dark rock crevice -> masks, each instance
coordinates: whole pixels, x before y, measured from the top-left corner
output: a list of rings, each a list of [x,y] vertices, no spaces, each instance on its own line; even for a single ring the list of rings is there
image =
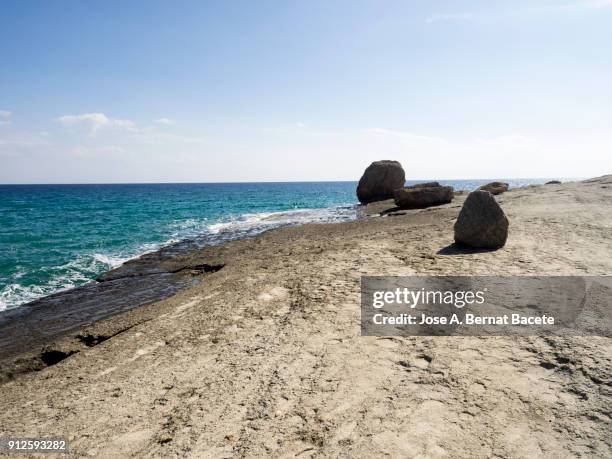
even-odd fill
[[[108,335],[84,334],[76,335],[76,339],[88,347],[93,347],[107,340],[115,335],[108,336]]]
[[[53,349],[47,350],[42,352],[39,357],[45,366],[46,367],[52,366],[64,360],[70,356],[78,352],[79,351],[64,351]]]
[[[168,271],[168,272],[173,273],[178,273],[186,271],[190,271],[192,274],[197,273],[195,274],[213,273],[219,271],[226,265],[222,264],[213,265],[207,264],[199,264],[197,265],[190,265],[178,268],[177,269]]]

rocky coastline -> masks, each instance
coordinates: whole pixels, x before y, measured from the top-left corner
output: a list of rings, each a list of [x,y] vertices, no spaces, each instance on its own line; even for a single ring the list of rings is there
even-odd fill
[[[3,361],[0,404],[6,435],[54,431],[69,438],[73,455],[115,456],[120,455],[176,456],[349,455],[364,457],[403,452],[409,438],[411,451],[423,455],[524,457],[607,456],[612,450],[609,436],[611,345],[606,337],[438,337],[388,338],[359,336],[359,280],[362,275],[607,275],[611,274],[612,175],[586,181],[512,189],[494,197],[511,224],[503,249],[481,250],[455,243],[454,227],[467,196],[456,192],[451,202],[421,209],[400,209],[392,199],[368,204],[361,209],[368,218],[338,224],[307,224],[270,231],[253,238],[188,251],[168,257],[154,253],[101,277],[100,288],[129,280],[135,286],[167,276],[183,279],[187,285],[163,299],[89,323]]]

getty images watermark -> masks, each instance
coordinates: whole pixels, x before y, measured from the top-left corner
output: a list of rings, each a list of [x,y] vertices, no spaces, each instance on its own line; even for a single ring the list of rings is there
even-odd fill
[[[612,336],[612,277],[606,276],[581,277],[575,276],[533,277],[453,276],[432,276],[378,277],[361,277],[361,335],[386,336],[493,335],[585,335]]]

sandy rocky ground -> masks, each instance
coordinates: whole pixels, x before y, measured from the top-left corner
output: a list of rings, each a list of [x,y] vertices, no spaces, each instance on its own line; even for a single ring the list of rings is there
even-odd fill
[[[307,225],[273,231],[253,239],[202,250],[173,263],[224,263],[224,269],[206,275],[202,283],[167,300],[124,314],[84,331],[104,342],[79,343],[79,352],[44,370],[23,375],[0,387],[0,407],[3,435],[68,437],[72,455],[104,457],[471,457],[521,458],[612,457],[611,344],[610,338],[472,337],[400,338],[360,337],[359,282],[362,275],[464,274],[497,275],[612,275],[612,175],[588,182],[530,187],[511,191],[498,197],[511,222],[509,241],[501,251],[478,253],[438,252],[452,243],[452,226],[465,196],[446,206],[333,225]],[[68,339],[56,346],[77,346]],[[379,204],[369,207],[372,213],[383,207]]]

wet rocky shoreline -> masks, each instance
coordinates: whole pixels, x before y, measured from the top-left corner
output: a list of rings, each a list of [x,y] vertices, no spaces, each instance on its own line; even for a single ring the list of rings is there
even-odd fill
[[[99,342],[132,326],[122,315],[169,298],[182,290],[200,284],[204,275],[218,271],[224,267],[223,257],[219,255],[229,242],[253,238],[264,233],[295,225],[289,224],[275,227],[253,234],[245,233],[233,238],[212,241],[205,234],[200,238],[183,240],[130,260],[118,267],[101,274],[92,282],[47,296],[0,313],[0,382],[17,374],[41,369],[54,364],[75,352],[74,345]],[[371,213],[377,213],[378,209],[371,205],[372,210],[364,208],[357,211],[357,219],[365,218]],[[103,333],[82,332],[88,329],[104,329]],[[111,319],[112,324],[105,324]]]
[[[203,265],[173,264],[173,260],[197,249],[197,245],[192,241],[182,241],[151,253],[145,254],[99,276],[96,280],[81,286],[47,296],[4,312],[0,314],[0,355],[2,360],[9,358],[50,342],[80,328],[122,313],[169,297],[180,290],[200,282],[200,275],[221,269],[222,265]]]

